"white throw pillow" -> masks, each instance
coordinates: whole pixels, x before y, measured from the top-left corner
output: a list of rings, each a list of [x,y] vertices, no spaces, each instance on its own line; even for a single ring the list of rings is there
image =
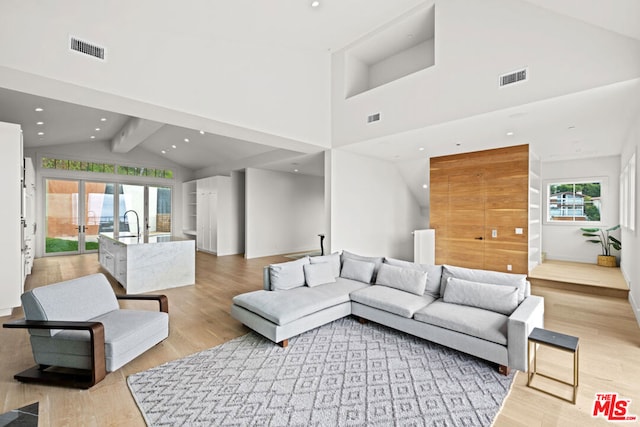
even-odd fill
[[[387,264],[382,264],[379,269],[376,280],[376,285],[382,285],[418,295],[423,295],[426,287],[428,273],[414,268],[404,268]]]
[[[340,276],[341,262],[339,253],[336,252],[329,255],[319,256],[310,257],[310,263],[312,264],[325,263],[329,263],[332,267],[334,278]]]
[[[416,269],[427,273],[427,282],[425,290],[425,294],[438,298],[441,296],[440,291],[442,271],[442,265],[421,264],[392,258],[386,257],[384,259],[384,263],[398,267]]]
[[[499,285],[514,286],[518,288],[518,303],[522,302],[526,298],[527,287],[526,274],[521,274],[509,273],[486,270],[467,268],[447,265],[443,265],[441,288],[440,290],[442,297],[446,291],[447,280],[452,277],[469,281]]]
[[[373,281],[375,281],[376,275],[378,270],[380,266],[383,262],[383,257],[370,257],[358,255],[347,251],[343,250],[341,255],[341,259],[343,266],[346,259],[350,259],[359,261],[370,262],[374,263],[374,272],[372,278]]]
[[[309,264],[309,256],[302,257],[304,258],[293,261],[275,264],[271,264],[269,270],[270,276],[271,290],[286,290],[300,287],[305,285],[305,279],[303,267],[304,265]]]
[[[444,302],[470,306],[484,309],[510,316],[518,306],[518,288],[514,286],[500,285],[469,281],[452,277],[448,279],[443,299]]]
[[[326,263],[322,263],[308,264],[303,266],[305,279],[306,283],[308,287],[312,287],[328,283],[335,283],[336,279],[333,273],[333,267],[330,263],[324,262]]]
[[[371,262],[361,261],[356,260],[352,259],[345,259],[343,263],[341,272],[340,277],[344,278],[358,281],[366,283],[370,283],[373,275],[374,274],[375,264]]]

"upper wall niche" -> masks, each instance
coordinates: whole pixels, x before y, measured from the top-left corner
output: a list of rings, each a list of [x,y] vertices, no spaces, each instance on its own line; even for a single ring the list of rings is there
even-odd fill
[[[435,6],[431,6],[391,24],[368,37],[355,43],[346,53],[345,86],[345,99],[401,78],[420,70],[428,68],[435,64],[434,38],[435,31]]]

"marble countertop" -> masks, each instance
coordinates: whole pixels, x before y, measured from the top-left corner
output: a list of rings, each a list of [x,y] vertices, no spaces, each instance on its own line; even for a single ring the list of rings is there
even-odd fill
[[[185,241],[190,240],[186,238],[169,234],[151,235],[144,234],[139,237],[133,234],[127,232],[118,234],[110,232],[102,232],[99,236],[107,238],[126,245],[150,244]]]

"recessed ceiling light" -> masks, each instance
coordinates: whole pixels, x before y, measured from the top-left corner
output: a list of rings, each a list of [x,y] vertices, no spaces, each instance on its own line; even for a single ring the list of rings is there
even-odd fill
[[[315,0],[311,2],[311,7],[315,8],[319,7],[320,3],[320,1],[316,0]]]
[[[43,136],[44,134],[44,132],[39,132],[37,133],[39,136]]]
[[[162,155],[163,154],[166,154],[166,150],[161,150]]]
[[[95,139],[95,136],[93,135],[89,137],[91,138],[89,139]]]
[[[190,142],[189,138],[184,138],[184,142]]]
[[[294,172],[299,172],[299,170],[298,169],[294,169]]]
[[[37,112],[41,112],[44,111],[43,108],[39,107],[35,108],[36,113]]]
[[[505,134],[508,136],[513,136],[514,134],[514,132],[510,131]]]
[[[107,118],[104,118],[104,117],[99,120],[102,122],[108,121],[107,120]]]
[[[99,128],[95,128],[95,131],[99,131],[102,129]]]
[[[423,151],[426,149],[424,147],[420,147],[419,150],[419,151]]]
[[[177,147],[174,143],[172,146],[173,149],[176,149]]]
[[[40,121],[35,124],[39,126],[44,124],[44,122]]]
[[[428,185],[427,184],[423,184],[422,187],[423,189],[427,189],[428,187]]]
[[[201,130],[198,132],[202,135],[206,134],[205,133],[205,131]]]

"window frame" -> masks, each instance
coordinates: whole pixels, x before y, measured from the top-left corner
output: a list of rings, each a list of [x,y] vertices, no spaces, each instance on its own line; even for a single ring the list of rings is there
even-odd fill
[[[543,221],[545,225],[584,226],[602,226],[607,224],[606,209],[609,205],[608,178],[603,176],[595,176],[593,177],[565,178],[553,179],[547,179],[543,181],[544,196],[543,201],[544,217]],[[551,191],[550,193],[550,186],[555,185],[584,184],[587,183],[600,183],[600,198],[601,202],[600,209],[600,221],[576,220],[551,220],[549,215]]]

